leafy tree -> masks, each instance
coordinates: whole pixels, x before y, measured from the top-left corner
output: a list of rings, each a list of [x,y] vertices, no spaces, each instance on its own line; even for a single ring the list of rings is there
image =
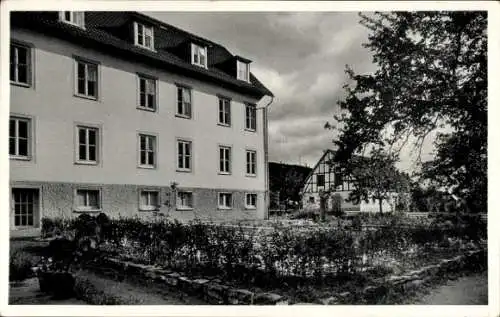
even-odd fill
[[[282,164],[274,163],[270,163],[270,190],[279,193],[279,201],[285,205],[285,212],[287,211],[288,205],[288,201],[300,201],[300,190],[302,189],[304,181],[311,169],[301,166]]]
[[[395,155],[388,154],[380,148],[375,148],[371,150],[369,158],[363,157],[355,157],[343,165],[343,174],[351,175],[351,177],[354,181],[355,187],[350,193],[349,200],[354,201],[367,201],[371,199],[378,200],[379,206],[379,212],[382,213],[382,203],[384,200],[389,201],[396,194],[405,192],[409,187],[409,177],[399,172],[395,166],[396,159]]]
[[[371,50],[374,62],[379,66],[375,73],[357,74],[349,67],[345,68],[351,82],[345,85],[346,98],[338,103],[343,114],[334,118],[339,122],[334,128],[340,130],[339,137],[335,142],[337,148],[335,161],[346,164],[355,154],[363,153],[367,147],[374,145],[386,148],[397,155],[410,140],[418,154],[417,162],[422,168],[419,177],[429,180],[432,185],[451,188],[454,194],[465,199],[470,210],[486,211],[487,172],[487,13],[480,11],[437,11],[433,12],[406,12],[376,13],[370,16],[360,14],[360,23],[371,31],[365,47]],[[435,140],[436,154],[432,160],[422,164],[420,156],[424,142],[432,131],[439,132]]]

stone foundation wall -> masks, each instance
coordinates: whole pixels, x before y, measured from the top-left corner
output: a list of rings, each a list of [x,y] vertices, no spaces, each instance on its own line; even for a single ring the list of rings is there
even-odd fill
[[[231,189],[199,188],[185,188],[179,187],[176,191],[189,191],[193,193],[193,210],[176,210],[175,194],[169,186],[163,187],[132,185],[89,184],[71,183],[12,182],[10,188],[22,187],[27,188],[31,187],[39,189],[41,217],[76,217],[82,213],[75,210],[75,190],[80,189],[99,189],[101,193],[101,211],[113,218],[138,216],[142,218],[149,218],[163,215],[182,221],[188,221],[196,218],[215,221],[245,219],[263,219],[265,215],[264,191],[247,191]],[[141,189],[159,190],[160,208],[155,211],[139,211],[139,193]],[[233,208],[228,210],[218,210],[218,192],[228,192],[233,194]],[[245,209],[245,193],[257,193],[257,209]]]

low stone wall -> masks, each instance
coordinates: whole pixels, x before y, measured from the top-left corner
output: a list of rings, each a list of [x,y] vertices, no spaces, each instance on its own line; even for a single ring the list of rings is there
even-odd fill
[[[165,287],[169,289],[183,292],[189,295],[200,297],[210,304],[232,304],[249,305],[253,304],[272,305],[276,304],[285,298],[277,294],[269,293],[257,293],[244,289],[232,288],[223,284],[221,280],[217,279],[192,279],[172,270],[163,269],[149,265],[145,265],[111,258],[103,258],[100,269],[113,269],[119,275],[134,275],[139,276],[153,280]]]
[[[323,299],[319,299],[314,303],[293,303],[284,296],[275,293],[255,292],[245,289],[231,288],[218,279],[192,279],[172,270],[168,270],[149,265],[144,265],[112,258],[103,258],[99,269],[111,269],[120,275],[127,275],[132,274],[153,280],[169,289],[183,292],[190,295],[202,298],[208,303],[213,304],[238,305],[297,305],[306,304],[310,305],[319,304],[327,305],[336,304],[343,304],[351,302],[355,295],[348,292],[339,293]],[[392,276],[388,278],[376,280],[374,284],[366,287],[362,290],[361,297],[368,302],[385,295],[390,290],[398,292],[404,292],[417,289],[434,278],[448,272],[456,272],[476,263],[482,263],[486,260],[487,254],[486,249],[469,251],[466,254],[443,260],[437,264],[424,267],[419,270],[413,271],[400,276]]]
[[[450,259],[443,259],[437,264],[426,266],[418,270],[407,272],[403,275],[397,276],[391,276],[387,278],[376,280],[374,284],[365,287],[360,294],[361,299],[368,303],[376,302],[376,299],[387,295],[389,291],[396,293],[405,293],[416,290],[448,273],[455,273],[460,271],[483,263],[487,265],[487,252],[485,248],[480,250],[468,251],[463,255],[460,255]],[[355,295],[349,292],[345,292],[323,299],[321,299],[317,302],[325,305],[349,303]]]

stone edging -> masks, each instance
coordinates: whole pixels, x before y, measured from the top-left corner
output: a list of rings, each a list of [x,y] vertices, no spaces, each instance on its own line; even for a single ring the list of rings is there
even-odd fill
[[[376,280],[376,285],[370,285],[365,287],[362,292],[362,297],[366,300],[370,301],[385,296],[390,289],[399,291],[403,293],[421,288],[425,284],[429,282],[434,278],[448,272],[456,272],[462,269],[467,265],[471,263],[478,263],[488,255],[486,249],[468,251],[463,255],[456,256],[450,259],[443,259],[438,264],[426,266],[418,270],[407,272],[403,275],[399,276],[391,276],[388,278]],[[321,299],[317,302],[325,305],[338,304],[342,304],[349,301],[354,296],[349,292],[344,292],[328,298]]]
[[[224,284],[218,279],[191,279],[171,270],[163,269],[150,265],[144,265],[112,258],[102,258],[103,264],[123,274],[136,274],[153,280],[171,289],[181,291],[189,295],[201,297],[211,304],[248,305],[290,305],[289,300],[283,296],[275,293],[255,292],[244,289],[232,288]],[[377,280],[376,284],[365,287],[362,292],[363,299],[372,299],[385,295],[390,288],[406,291],[417,289],[434,277],[448,271],[460,270],[470,261],[478,261],[483,257],[487,256],[486,249],[469,251],[466,254],[443,260],[438,264],[424,267],[419,270],[412,271],[400,276],[392,276],[386,279]],[[321,305],[342,304],[349,301],[354,296],[349,292],[343,292],[318,301],[314,303],[293,303],[297,305]]]
[[[153,266],[134,263],[113,258],[102,258],[103,264],[117,271],[121,274],[136,274],[153,280],[164,285],[169,289],[181,291],[189,295],[197,296],[202,298],[211,304],[248,305],[274,305],[284,300],[283,296],[272,293],[264,293],[254,292],[244,289],[232,288],[223,284],[221,280],[217,279],[191,279],[174,271]]]

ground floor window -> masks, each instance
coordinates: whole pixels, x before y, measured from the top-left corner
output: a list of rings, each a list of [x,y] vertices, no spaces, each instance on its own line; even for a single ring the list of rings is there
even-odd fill
[[[193,192],[179,191],[177,194],[177,200],[176,205],[177,209],[192,209],[193,207]]]
[[[158,191],[150,190],[141,190],[139,200],[139,209],[142,210],[157,210],[159,207],[159,193]]]
[[[245,199],[245,207],[248,209],[256,209],[257,205],[257,194],[253,193],[247,193]]]
[[[219,193],[218,196],[218,207],[221,209],[231,209],[232,207],[232,194],[230,193]]]
[[[98,211],[101,209],[100,192],[98,189],[78,189],[76,192],[76,211]]]
[[[14,212],[14,226],[19,227],[30,227],[38,226],[38,222],[36,218],[38,215],[38,189],[28,189],[14,188],[12,191],[13,206]]]

